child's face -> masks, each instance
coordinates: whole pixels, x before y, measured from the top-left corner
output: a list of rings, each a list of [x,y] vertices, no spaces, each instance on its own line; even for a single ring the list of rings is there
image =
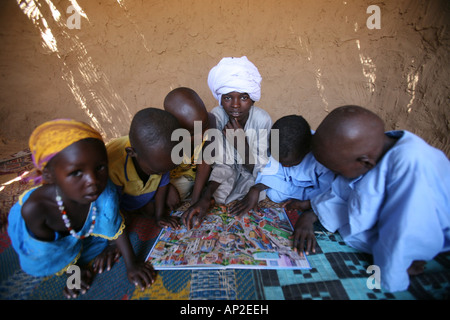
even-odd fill
[[[228,115],[230,117],[236,118],[240,123],[244,123],[248,120],[249,113],[251,106],[255,103],[252,101],[247,93],[231,92],[222,95],[221,100],[221,104]]]
[[[98,140],[81,140],[69,146],[62,151],[51,160],[49,172],[50,178],[49,182],[57,185],[65,197],[80,204],[88,204],[96,200],[104,190],[107,184],[108,178],[107,156],[106,149],[102,141]]]
[[[141,171],[147,175],[158,174],[164,174],[170,171],[176,167],[176,166],[172,161],[170,152],[165,152],[161,150],[150,150],[142,154],[134,152],[130,155],[134,158],[134,163],[138,166]]]
[[[330,170],[337,174],[341,175],[349,179],[354,179],[366,173],[370,168],[365,164],[367,163],[358,157],[353,155],[353,152],[345,152],[345,150],[331,150],[325,151],[317,148],[314,155],[319,162]]]

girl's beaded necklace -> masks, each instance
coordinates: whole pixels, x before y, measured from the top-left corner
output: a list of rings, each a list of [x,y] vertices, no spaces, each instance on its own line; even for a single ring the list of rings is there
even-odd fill
[[[92,213],[91,222],[92,220],[91,225],[88,232],[85,234],[80,236],[76,232],[71,226],[71,224],[64,206],[63,203],[62,199],[58,192],[58,188],[56,188],[56,195],[55,199],[62,216],[62,219],[66,227],[72,236],[78,239],[83,239],[87,237],[92,233],[95,226],[97,209],[95,205],[91,202]]]

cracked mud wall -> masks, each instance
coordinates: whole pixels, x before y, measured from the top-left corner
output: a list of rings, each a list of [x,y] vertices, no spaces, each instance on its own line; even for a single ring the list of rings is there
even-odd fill
[[[431,144],[450,154],[450,98],[449,89],[450,69],[450,41],[449,37],[450,1],[390,0],[380,1],[358,0],[337,1],[325,0],[106,0],[2,0],[0,6],[0,149],[18,151],[26,147],[29,134],[40,123],[55,118],[74,118],[88,122],[101,131],[107,140],[127,133],[133,114],[144,107],[162,108],[163,99],[170,90],[179,86],[189,86],[199,93],[210,111],[216,104],[206,82],[209,70],[224,56],[247,56],[259,69],[262,76],[262,98],[256,105],[269,111],[274,121],[287,114],[301,114],[308,120],[314,130],[329,111],[343,104],[357,104],[373,110],[385,120],[387,129],[406,129],[418,134]],[[380,7],[381,29],[369,29],[365,24],[370,15],[366,11],[369,4]],[[69,29],[67,23],[74,11],[66,11],[71,6],[80,10],[80,29]]]

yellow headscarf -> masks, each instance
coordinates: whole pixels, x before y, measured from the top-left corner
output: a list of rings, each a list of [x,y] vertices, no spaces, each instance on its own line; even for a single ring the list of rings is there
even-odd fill
[[[88,138],[94,138],[103,141],[101,135],[94,129],[90,126],[82,122],[69,119],[58,119],[46,122],[38,126],[31,135],[29,141],[29,145],[33,161],[36,168],[40,174],[50,160],[57,154],[67,147],[76,142]]]

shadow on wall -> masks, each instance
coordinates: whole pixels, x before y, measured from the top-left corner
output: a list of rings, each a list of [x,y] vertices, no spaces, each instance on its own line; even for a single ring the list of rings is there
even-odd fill
[[[44,61],[38,67],[50,69],[64,89],[66,84],[70,91],[52,95],[41,91],[47,88],[47,82],[31,93],[28,100],[7,96],[6,103],[23,105],[43,118],[43,105],[70,101],[72,115],[80,110],[89,118],[92,125],[108,140],[124,133],[138,107],[158,104],[171,89],[178,86],[190,86],[198,92],[209,110],[216,106],[206,82],[208,71],[225,56],[247,56],[259,69],[263,78],[263,96],[257,105],[268,111],[274,121],[287,114],[303,114],[314,129],[329,111],[342,104],[359,104],[376,112],[385,120],[387,130],[404,129],[414,132],[449,155],[448,97],[446,81],[448,77],[448,28],[446,23],[450,8],[446,0],[424,2],[419,0],[383,1],[376,5],[369,0],[334,1],[324,0],[250,0],[241,3],[237,0],[171,0],[170,5],[164,0],[111,0],[95,2],[84,0],[16,0],[17,6],[39,33],[39,41],[48,55],[35,55],[32,49],[25,57],[31,65]],[[22,48],[19,41],[11,41],[13,54]],[[14,67],[5,69],[5,77],[13,77]],[[30,73],[30,82],[42,74]],[[13,126],[8,123],[5,130],[12,132]],[[86,25],[81,32],[77,32],[81,24]],[[19,33],[5,34],[12,38]],[[14,113],[5,108],[8,116]],[[253,27],[256,20],[259,28]]]
[[[120,130],[116,127],[116,123],[130,123],[132,116],[128,106],[113,88],[107,76],[96,66],[83,43],[77,36],[69,35],[67,29],[79,28],[82,18],[89,22],[89,18],[75,0],[70,0],[70,6],[63,11],[64,17],[51,0],[17,0],[18,6],[40,32],[43,46],[54,53],[61,68],[62,77],[80,108],[90,119],[90,124],[106,138],[112,138],[117,137]],[[67,56],[59,52],[58,46],[62,42],[64,46],[70,48],[71,57],[76,61],[76,68],[69,67],[65,60]],[[47,5],[50,10],[43,10],[42,5]],[[51,25],[57,31],[54,35]],[[67,14],[71,14],[67,19]]]
[[[55,54],[61,67],[62,78],[66,83],[79,107],[90,119],[92,125],[106,137],[114,138],[120,130],[114,124],[130,121],[132,116],[130,110],[125,102],[113,88],[106,74],[102,72],[98,66],[93,63],[93,59],[89,54],[86,47],[77,35],[68,34],[68,29],[80,28],[81,20],[89,22],[89,17],[75,0],[68,0],[70,4],[67,8],[58,3],[61,8],[57,8],[52,0],[16,0],[22,11],[39,31],[42,39],[42,45]],[[363,84],[366,99],[375,91],[376,67],[372,59],[361,52],[360,40],[355,39],[355,46],[358,50],[363,75],[367,81]],[[329,112],[329,103],[325,91],[322,68],[317,67],[315,73],[317,92],[323,105],[324,112]],[[412,97],[408,106],[409,110],[414,100],[414,91],[418,78],[417,74],[410,80],[408,75],[408,88]],[[298,36],[300,48],[306,50],[309,62],[311,63],[312,53],[308,46],[309,40]],[[148,47],[144,34],[139,31],[136,23],[128,17],[128,19],[142,39],[142,43],[147,52],[152,51]],[[127,15],[128,10],[123,0],[115,0]],[[70,57],[66,54],[59,51],[59,44],[64,48],[64,52],[68,51],[66,48],[70,48]],[[65,62],[69,59],[75,61],[76,68],[71,67]],[[355,33],[358,29],[358,24],[355,22]],[[409,81],[415,81],[411,86]],[[52,28],[57,31],[52,33]]]

